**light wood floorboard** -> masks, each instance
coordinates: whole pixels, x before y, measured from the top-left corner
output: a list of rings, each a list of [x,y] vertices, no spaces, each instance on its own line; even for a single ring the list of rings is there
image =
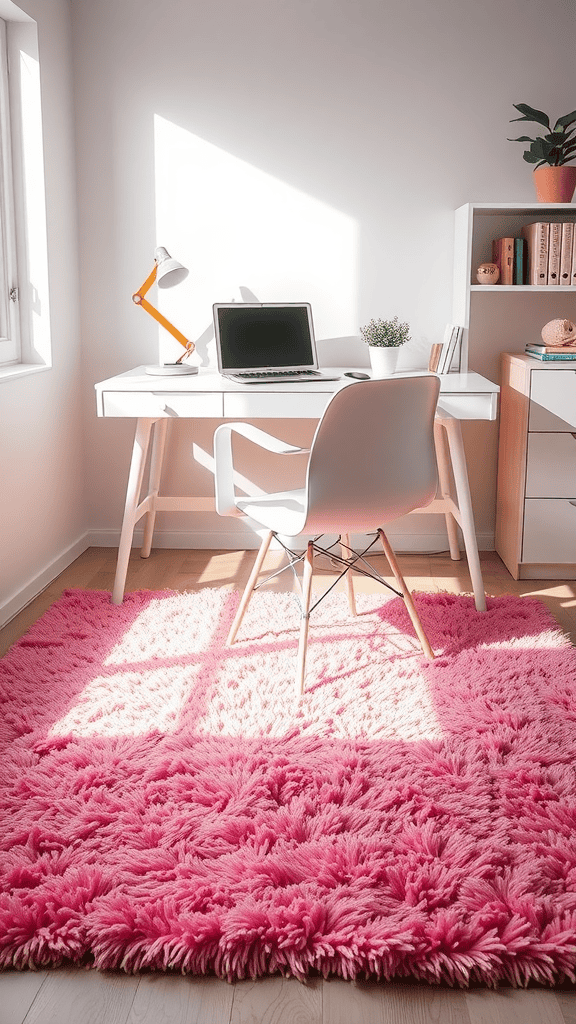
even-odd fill
[[[18,972],[14,971],[9,971],[4,974],[0,974],[0,1021],[4,1024],[21,1024],[26,1014],[32,1005],[47,975],[46,971],[33,972],[29,971]]]
[[[540,988],[461,991],[443,987],[397,983],[384,984],[313,980],[308,985],[278,977],[230,985],[216,979],[158,975],[129,976],[68,968],[49,971],[0,973],[0,1024],[260,1024],[433,1024],[576,1024],[576,991],[568,987],[552,991]],[[206,587],[228,586],[241,589],[247,580],[255,555],[255,551],[154,550],[149,559],[141,559],[137,551],[132,552],[126,590],[149,589],[197,590]],[[116,549],[89,548],[0,632],[0,655],[19,638],[67,588],[110,589],[114,580]],[[481,562],[488,595],[514,594],[535,596],[544,601],[565,632],[576,644],[576,581],[514,581],[494,552],[481,552]],[[399,556],[400,567],[411,589],[432,592],[471,593],[466,561],[453,561],[446,553]],[[292,575],[284,574],[266,586],[273,590],[293,590]],[[373,563],[384,578],[394,583],[384,557],[378,554]],[[378,585],[356,576],[356,592],[372,592]],[[280,553],[271,551],[264,569],[279,567]],[[321,571],[327,585],[336,575],[328,562]]]

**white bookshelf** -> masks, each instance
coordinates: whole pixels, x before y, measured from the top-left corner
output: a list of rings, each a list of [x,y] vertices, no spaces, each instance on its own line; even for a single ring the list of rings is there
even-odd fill
[[[501,384],[502,353],[523,354],[528,341],[540,340],[541,329],[548,321],[561,317],[576,321],[576,286],[481,286],[476,279],[476,270],[481,263],[492,260],[492,242],[495,238],[521,235],[524,224],[540,220],[553,221],[576,220],[576,204],[543,204],[535,203],[468,203],[455,211],[453,298],[452,322],[463,326],[462,360],[464,369],[473,370],[497,384]],[[498,463],[498,423],[467,423],[464,438],[468,466],[473,467],[471,482],[474,503],[484,516],[489,530],[495,529],[497,467]]]
[[[474,370],[500,384],[500,356],[502,352],[523,352],[527,341],[539,340],[542,326],[550,320],[563,316],[576,322],[576,286],[479,285],[475,279],[478,265],[492,260],[492,240],[503,236],[519,236],[525,224],[538,220],[553,221],[576,220],[576,204],[535,204],[521,203],[468,203],[457,209],[455,215],[453,299],[452,321],[464,327],[463,350],[463,368]]]

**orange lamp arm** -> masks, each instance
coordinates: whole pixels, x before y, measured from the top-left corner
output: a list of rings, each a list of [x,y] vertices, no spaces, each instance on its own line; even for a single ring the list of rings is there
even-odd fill
[[[184,347],[186,351],[180,358],[178,362],[194,350],[195,344],[189,340],[173,325],[154,307],[144,297],[156,279],[157,269],[156,264],[149,276],[137,292],[133,294],[132,298],[135,303],[143,308],[162,326]]]

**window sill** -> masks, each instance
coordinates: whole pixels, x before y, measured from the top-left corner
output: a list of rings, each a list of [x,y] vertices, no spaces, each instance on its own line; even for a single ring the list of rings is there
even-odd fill
[[[52,369],[50,365],[42,364],[31,364],[19,363],[16,364],[0,366],[0,383],[17,378],[28,376],[32,374]]]

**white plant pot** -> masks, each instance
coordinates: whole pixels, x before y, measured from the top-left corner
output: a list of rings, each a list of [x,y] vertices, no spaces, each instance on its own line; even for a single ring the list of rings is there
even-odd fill
[[[381,379],[389,376],[395,373],[399,354],[399,347],[387,347],[369,346],[369,353],[373,379]]]

